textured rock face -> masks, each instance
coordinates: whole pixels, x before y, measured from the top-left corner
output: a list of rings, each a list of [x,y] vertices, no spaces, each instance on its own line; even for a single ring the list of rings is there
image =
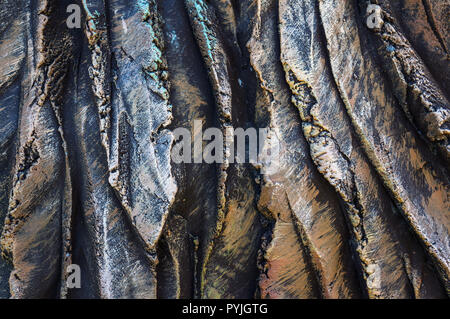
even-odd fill
[[[447,298],[450,292],[450,202],[449,197],[450,71],[450,1],[444,0],[112,0],[2,0],[0,14],[0,298]],[[230,156],[230,145],[223,141],[223,163],[175,163],[170,159],[178,128],[186,128],[195,136],[201,134],[196,123],[200,120],[204,129],[213,127],[224,134],[231,128],[269,128],[281,143],[277,163],[234,163]],[[69,28],[66,23],[70,3],[80,6],[81,28]],[[68,265],[80,265],[81,288],[70,289]],[[379,25],[372,27],[366,22],[376,18]],[[369,4],[376,4],[376,11],[367,11]]]

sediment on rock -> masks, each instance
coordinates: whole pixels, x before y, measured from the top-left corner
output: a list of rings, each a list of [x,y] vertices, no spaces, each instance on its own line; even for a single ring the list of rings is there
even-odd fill
[[[395,95],[410,121],[421,131],[425,138],[448,163],[450,159],[450,146],[448,141],[450,120],[450,105],[445,93],[440,87],[427,67],[415,51],[397,23],[392,20],[390,7],[381,12],[384,22],[380,30],[374,32],[378,41],[375,41],[377,47],[383,60],[383,65],[390,78]],[[438,56],[446,61],[441,63],[441,67],[449,66],[448,54],[443,52]],[[447,83],[443,78],[443,84]]]
[[[64,277],[60,279],[60,274],[65,265],[71,263],[71,180],[62,120],[62,105],[69,66],[73,58],[73,35],[64,28],[58,28],[58,17],[64,9],[64,2],[59,5],[46,1],[42,1],[34,14],[28,15],[28,19],[36,19],[39,27],[28,30],[27,36],[37,39],[33,47],[28,47],[29,56],[26,66],[29,78],[23,80],[26,87],[21,98],[23,104],[21,108],[17,150],[7,214],[3,228],[1,239],[2,250],[11,260],[13,269],[9,281],[12,298],[55,297],[60,295],[58,288],[64,286]],[[56,39],[51,33],[56,29],[60,29]],[[45,284],[41,283],[41,278],[45,278]]]
[[[265,167],[267,173],[263,174],[261,195],[259,205],[261,210],[265,210],[275,221],[272,240],[266,253],[266,269],[260,281],[261,296],[269,298],[348,298],[361,296],[360,288],[356,278],[356,268],[353,263],[348,242],[348,235],[339,202],[333,191],[317,172],[309,155],[308,147],[301,130],[301,120],[291,101],[291,94],[286,82],[280,57],[279,42],[283,43],[278,34],[277,26],[279,21],[278,12],[282,13],[291,3],[268,1],[261,1],[256,17],[253,29],[253,37],[248,44],[251,55],[251,62],[257,74],[260,87],[256,108],[267,107],[267,119],[259,118],[268,122],[275,131],[281,143],[281,147],[278,168]],[[271,48],[270,43],[277,43]]]
[[[345,107],[342,102],[331,72],[318,10],[314,1],[308,1],[296,14],[286,11],[280,13],[281,47],[282,60],[286,74],[286,79],[291,88],[294,104],[299,110],[302,121],[303,133],[309,144],[311,156],[319,171],[335,189],[344,204],[349,227],[353,233],[354,249],[361,265],[365,288],[370,298],[415,298],[441,297],[445,294],[437,278],[424,282],[423,278],[435,275],[426,268],[427,258],[417,240],[409,231],[409,226],[397,213],[394,205],[364,153],[357,147],[358,140],[345,113]],[[300,20],[311,31],[300,38],[291,31]],[[414,265],[406,270],[405,259],[409,262],[410,258],[414,258]],[[340,116],[334,115],[337,109]]]
[[[214,235],[207,247],[200,270],[200,298],[217,298],[221,297],[238,298],[249,298],[253,296],[256,277],[256,258],[258,246],[251,243],[258,243],[261,228],[255,200],[255,186],[250,166],[246,164],[239,164],[230,159],[231,149],[230,141],[223,138],[223,162],[217,166],[217,214]],[[202,1],[189,1],[185,2],[195,37],[204,60],[215,101],[217,122],[224,136],[228,135],[227,131],[235,127],[242,127],[246,122],[246,113],[243,89],[238,82],[239,71],[230,71],[232,64],[233,56],[227,54],[223,38],[218,33],[219,26],[216,13],[221,8]],[[233,269],[228,275],[228,269]],[[234,52],[240,51],[235,47]]]
[[[412,125],[408,122],[390,88],[385,81],[370,81],[374,78],[384,79],[382,73],[379,69],[377,60],[369,51],[371,47],[365,34],[357,31],[364,27],[354,18],[359,16],[355,5],[336,1],[320,1],[321,20],[324,28],[333,76],[353,127],[366,154],[397,205],[435,263],[448,291],[449,266],[448,253],[449,248],[448,235],[449,220],[448,215],[449,208],[448,195],[448,177],[446,168],[431,152]],[[338,30],[338,24],[347,30],[345,35]],[[409,154],[409,160],[405,161],[403,157],[404,153]],[[343,47],[351,49],[343,55]],[[340,11],[340,15],[333,14]]]

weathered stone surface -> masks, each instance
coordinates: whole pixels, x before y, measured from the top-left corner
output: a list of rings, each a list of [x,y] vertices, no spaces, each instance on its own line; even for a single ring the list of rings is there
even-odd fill
[[[435,262],[448,289],[449,271],[449,221],[448,180],[447,167],[434,157],[415,129],[405,119],[405,115],[386,81],[374,81],[370,79],[382,79],[382,74],[373,56],[369,51],[370,45],[368,37],[360,36],[358,29],[360,20],[349,18],[357,15],[357,7],[353,4],[335,1],[320,1],[321,16],[327,40],[331,66],[336,83],[354,128],[366,153],[398,206],[423,243]],[[346,32],[342,33],[340,28],[344,28]],[[409,153],[407,161],[404,156]],[[347,54],[341,54],[345,49]],[[336,12],[342,13],[336,16]]]
[[[267,211],[275,221],[272,239],[265,257],[265,274],[261,283],[261,296],[271,298],[303,298],[312,297],[347,298],[360,296],[356,276],[356,269],[352,263],[348,243],[348,235],[339,203],[336,195],[317,172],[309,156],[307,144],[302,134],[298,113],[291,103],[291,95],[285,80],[278,46],[272,44],[284,40],[277,35],[277,19],[274,1],[262,1],[253,30],[253,37],[249,44],[252,64],[257,74],[261,89],[261,97],[255,106],[261,108],[267,107],[270,126],[274,127],[282,144],[280,152],[280,168],[264,176],[259,206]],[[284,11],[288,4],[279,1],[280,13]]]
[[[393,203],[384,189],[381,181],[360,148],[349,119],[345,113],[345,108],[335,84],[329,64],[325,45],[316,37],[323,37],[318,9],[313,1],[303,1],[303,7],[297,1],[290,1],[289,6],[303,8],[299,10],[280,10],[281,48],[281,57],[286,73],[287,80],[293,93],[293,102],[299,109],[303,124],[303,132],[310,146],[310,153],[318,169],[335,189],[343,201],[347,216],[348,223],[353,235],[355,253],[361,262],[363,277],[368,296],[374,298],[380,297],[387,298],[440,297],[443,292],[437,279],[424,281],[423,276],[433,276],[425,266],[427,261],[418,242],[409,232],[407,223],[399,216]],[[296,23],[301,23],[310,31],[299,38],[292,30]]]
[[[447,0],[387,0],[369,1],[315,0],[31,0],[3,0],[0,11],[0,298],[444,298],[449,296],[450,265],[449,138],[449,88],[450,4]],[[270,139],[281,141],[277,161],[258,163],[234,163],[229,140],[223,139],[223,163],[208,163],[199,158],[193,163],[175,163],[171,157],[178,128],[186,128],[193,137],[202,134],[197,123],[225,134],[230,128],[271,128]],[[67,5],[74,3],[81,8],[81,28],[67,28]],[[67,266],[77,263],[81,270],[81,288],[69,289]],[[367,24],[369,3],[379,5],[382,23],[372,30]]]

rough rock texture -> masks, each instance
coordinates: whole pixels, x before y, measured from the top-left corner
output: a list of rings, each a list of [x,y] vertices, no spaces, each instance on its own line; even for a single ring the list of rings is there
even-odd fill
[[[450,130],[450,0],[3,0],[0,10],[0,298],[447,298],[450,293],[450,202],[449,198]],[[193,136],[202,136],[200,125],[226,134],[230,128],[271,128],[271,138],[281,141],[277,162],[234,163],[229,140],[223,139],[223,163],[207,163],[193,153],[195,163],[175,163],[170,159],[177,128],[187,128]],[[81,28],[67,28],[68,5],[77,4],[81,10]],[[81,266],[81,288],[68,288],[68,265]],[[366,11],[369,4],[377,4],[379,25],[371,29],[366,22],[374,17]]]

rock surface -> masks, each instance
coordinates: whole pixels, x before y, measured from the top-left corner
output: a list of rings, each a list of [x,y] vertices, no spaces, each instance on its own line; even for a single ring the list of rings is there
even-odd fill
[[[450,2],[446,0],[238,0],[3,0],[0,13],[0,298],[448,298],[450,291],[450,202],[449,198],[450,70]],[[178,128],[186,128],[194,137],[202,134],[200,125],[226,135],[231,128],[270,128],[271,138],[281,141],[277,162],[235,163],[229,141],[223,139],[223,163],[208,163],[197,157],[195,163],[175,163],[171,157]],[[66,23],[70,3],[80,7],[81,28],[69,28]],[[69,288],[68,265],[81,266],[81,288]],[[373,29],[368,22],[376,14],[380,24]],[[376,5],[377,12],[366,11],[370,4]]]

